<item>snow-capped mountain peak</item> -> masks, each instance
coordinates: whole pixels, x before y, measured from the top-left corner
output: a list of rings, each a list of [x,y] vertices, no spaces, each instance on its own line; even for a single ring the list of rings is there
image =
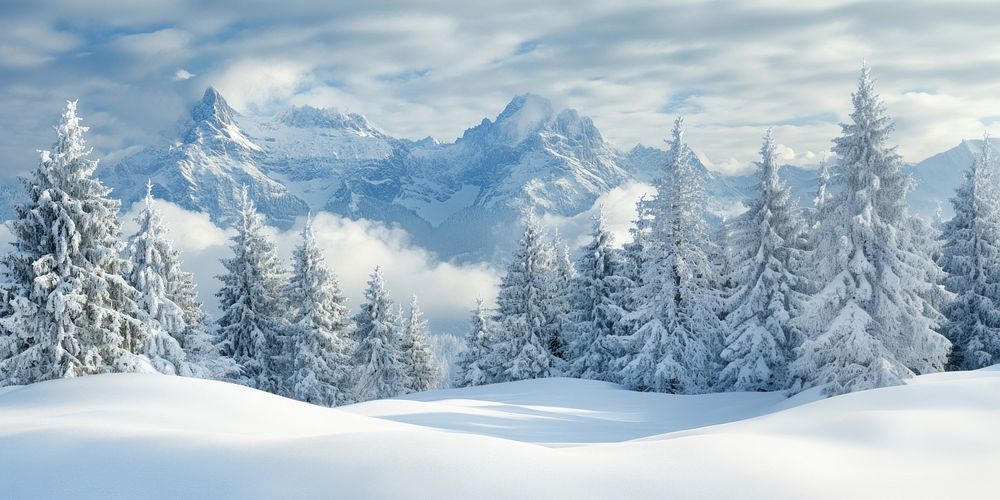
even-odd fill
[[[208,87],[204,93],[202,99],[192,107],[191,117],[196,123],[206,121],[213,121],[217,123],[233,123],[233,118],[237,115],[236,111],[232,109],[218,90],[213,87]]]
[[[509,102],[495,120],[484,119],[478,126],[466,130],[461,140],[477,142],[503,144],[511,146],[516,146],[528,138],[536,136],[543,128],[551,122],[556,113],[550,100],[537,95],[528,93],[516,96]]]
[[[222,95],[213,87],[209,87],[205,92],[201,100],[192,107],[191,112],[192,125],[184,136],[184,142],[189,144],[198,143],[204,143],[215,149],[232,149],[247,154],[260,151],[260,147],[247,137],[245,133],[240,129],[235,120],[239,113],[232,109]]]

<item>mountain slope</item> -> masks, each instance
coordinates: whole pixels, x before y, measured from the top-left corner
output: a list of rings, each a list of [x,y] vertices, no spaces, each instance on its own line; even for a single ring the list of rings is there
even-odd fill
[[[433,392],[335,409],[320,408],[238,386],[216,382],[155,375],[109,375],[60,380],[0,391],[0,480],[3,496],[20,499],[73,498],[415,498],[991,498],[1000,485],[1000,436],[994,429],[1000,414],[1000,371],[994,369],[922,376],[903,386],[867,391],[815,402],[810,393],[786,400],[780,394],[746,393],[688,396],[630,392],[606,383],[567,379],[548,379]]]

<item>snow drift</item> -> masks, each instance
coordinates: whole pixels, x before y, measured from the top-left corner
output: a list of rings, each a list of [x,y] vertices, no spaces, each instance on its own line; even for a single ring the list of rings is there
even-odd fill
[[[47,382],[0,391],[0,498],[387,498],[873,498],[987,498],[1000,488],[1000,434],[1000,368],[922,376],[907,385],[863,392],[817,401],[811,392],[788,399],[777,393],[732,393],[689,396],[628,392],[612,384],[569,379],[547,379],[432,392],[333,409],[312,406],[251,389],[219,382],[155,375],[104,375]]]

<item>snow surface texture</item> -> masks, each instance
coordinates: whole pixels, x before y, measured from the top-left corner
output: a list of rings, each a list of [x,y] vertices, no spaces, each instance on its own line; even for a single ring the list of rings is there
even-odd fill
[[[0,498],[52,498],[101,499],[138,498],[746,498],[993,498],[1000,487],[1000,432],[1000,366],[989,369],[920,376],[906,385],[817,400],[816,390],[788,399],[777,393],[737,393],[688,396],[630,392],[608,383],[568,379],[545,379],[425,393],[333,409],[309,405],[235,385],[194,379],[151,375],[103,375],[53,381],[0,391]]]

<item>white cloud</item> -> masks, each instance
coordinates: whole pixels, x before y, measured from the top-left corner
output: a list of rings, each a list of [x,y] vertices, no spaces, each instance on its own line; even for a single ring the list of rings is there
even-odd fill
[[[176,71],[174,75],[174,79],[179,81],[188,80],[196,75],[182,68]]]
[[[242,59],[228,66],[218,74],[209,76],[208,81],[218,89],[232,106],[240,112],[267,113],[273,105],[289,101],[310,78],[311,66],[305,63],[288,60],[274,60]]]

